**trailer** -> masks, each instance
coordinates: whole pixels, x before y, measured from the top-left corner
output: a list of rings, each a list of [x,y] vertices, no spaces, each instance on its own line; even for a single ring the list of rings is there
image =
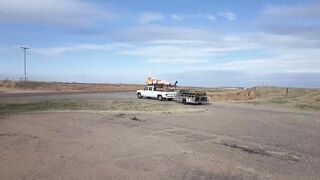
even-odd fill
[[[188,89],[179,89],[176,96],[176,101],[185,104],[199,104],[208,103],[208,98],[205,91],[194,90]]]

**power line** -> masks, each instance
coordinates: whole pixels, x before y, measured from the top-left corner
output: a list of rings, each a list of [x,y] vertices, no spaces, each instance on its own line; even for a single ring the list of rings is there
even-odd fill
[[[24,85],[25,83],[25,88],[27,88],[27,69],[25,68],[27,68],[26,53],[28,49],[31,49],[27,47],[19,47],[22,49],[24,56],[24,83],[25,81]]]
[[[27,79],[27,71],[26,67],[27,69],[27,65],[26,62],[27,64],[26,59],[26,51],[31,48],[25,47],[19,47],[22,49],[24,56],[24,79],[26,83]]]

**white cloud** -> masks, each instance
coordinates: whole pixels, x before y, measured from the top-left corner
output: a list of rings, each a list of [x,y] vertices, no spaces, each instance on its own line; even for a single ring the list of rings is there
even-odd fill
[[[314,38],[316,39],[311,39],[307,37],[302,36],[293,34],[287,34],[281,35],[283,34],[267,33],[250,33],[247,38],[250,38],[255,41],[266,46],[268,46],[275,50],[284,49],[289,49],[293,50],[302,49],[319,49],[320,47],[320,39]]]
[[[176,20],[180,20],[183,19],[179,16],[175,14],[172,14],[171,17]]]
[[[214,60],[216,56],[233,51],[236,51],[246,49],[253,49],[258,47],[247,44],[243,44],[239,45],[236,41],[225,41],[221,38],[220,43],[214,43],[206,41],[197,41],[177,40],[155,41],[150,41],[146,43],[142,43],[131,48],[127,50],[122,51],[121,54],[127,55],[131,55],[140,57],[154,63],[180,64],[194,64],[206,62]]]
[[[201,13],[197,14],[180,14],[182,15],[173,14],[172,13],[171,18],[176,20],[189,19],[205,19],[209,20],[213,21],[211,20],[216,20],[216,16],[214,14],[208,13]]]
[[[218,65],[220,70],[234,70],[259,74],[262,73],[282,73],[280,72],[287,73],[297,72],[304,73],[312,73],[316,72],[320,73],[320,63],[316,61],[306,58],[297,54],[296,54],[292,57],[286,55],[288,54],[283,54],[278,57],[269,58],[263,59],[252,59],[240,61],[236,61],[224,63]],[[297,59],[299,58],[305,58],[303,59]]]
[[[34,53],[49,56],[60,55],[64,53],[80,51],[104,51],[117,54],[115,55],[124,55],[140,57],[142,60],[146,60],[150,62],[157,63],[176,64],[180,63],[185,64],[194,64],[206,62],[213,60],[214,57],[233,51],[252,49],[258,48],[257,44],[241,42],[241,38],[237,38],[233,36],[227,36],[212,42],[205,40],[169,40],[171,39],[163,40],[151,40],[136,42],[111,43],[109,44],[79,44],[63,46],[44,48],[31,47]]]
[[[179,14],[181,15],[176,14],[172,14],[171,17],[171,18],[176,20],[189,19],[204,19],[212,21],[218,19],[216,18],[221,17],[230,20],[235,20],[237,16],[233,12],[229,11],[224,11],[226,12],[211,13],[207,13],[189,14]]]
[[[138,56],[142,57],[148,61],[150,62],[157,63],[179,64],[181,63],[186,64],[200,63],[206,61],[207,61],[208,56],[209,57],[213,55],[209,52],[203,51],[199,48],[195,47],[191,47],[172,45],[152,45],[154,46],[146,47],[136,47],[135,49],[127,51],[122,52],[121,54],[128,55]]]
[[[172,81],[179,80],[180,85],[198,86],[207,87],[235,86],[242,87],[251,87],[259,85],[264,85],[266,84],[274,86],[299,87],[305,87],[319,88],[320,82],[320,78],[319,80],[320,73],[262,73],[254,74],[246,72],[235,71],[229,70],[209,70],[205,71],[185,71],[174,73],[171,72],[167,73],[162,73],[161,77],[168,80]],[[210,81],[206,78],[203,77],[210,77]]]
[[[121,38],[125,40],[143,41],[156,40],[205,40],[212,39],[216,33],[211,30],[205,29],[191,28],[175,27],[171,26],[155,25],[144,25],[140,26],[132,27],[120,29],[112,33],[111,38],[113,37],[117,37]]]
[[[293,35],[297,38],[302,38],[307,39],[314,41],[320,36],[320,2],[307,3],[303,3],[286,5],[277,5],[269,6],[262,11],[257,21],[260,28],[267,32],[280,35]]]
[[[75,25],[80,26],[87,25],[93,23],[93,21],[101,19],[113,18],[116,15],[103,9],[88,2],[83,1],[79,0],[10,0],[8,1],[4,0],[0,2],[0,22],[15,23],[41,24],[58,25]]]
[[[320,69],[320,40],[317,38],[312,39],[292,34],[276,34],[263,32],[241,33],[227,35],[225,34],[218,34],[211,30],[205,29],[176,27],[153,25],[142,25],[140,26],[122,29],[109,34],[112,37],[119,37],[123,38],[122,44],[115,43],[104,45],[97,44],[64,46],[45,49],[39,49],[41,54],[56,54],[73,51],[84,50],[94,50],[115,52],[120,55],[135,56],[153,63],[174,64],[194,64],[189,66],[192,70],[197,64],[206,63],[206,67],[200,67],[200,69],[209,70],[216,68],[223,70],[230,70],[257,73],[270,72],[274,73],[285,72],[318,72]],[[236,51],[244,51],[249,54],[255,54],[255,50],[262,51],[266,54],[270,54],[269,58],[258,57],[254,59],[246,59],[241,57],[241,52],[238,56]],[[219,63],[219,59],[223,54],[226,58],[223,63]],[[228,56],[231,51],[236,53]]]
[[[113,44],[81,44],[62,46],[54,47],[42,48],[32,47],[32,51],[38,54],[48,56],[53,56],[60,55],[64,53],[75,51],[109,51],[114,49],[125,48],[129,46],[125,44],[115,43],[111,43]]]
[[[160,21],[164,19],[164,16],[162,14],[153,12],[145,12],[143,13],[142,13],[138,16],[137,21],[137,22],[141,24],[145,24],[155,22]]]
[[[137,38],[143,42],[150,42],[147,44],[134,45],[133,48],[124,51],[124,54],[138,56],[153,62],[160,63],[177,63],[194,64],[206,62],[213,64],[213,66],[203,68],[210,68],[217,67],[223,69],[239,70],[247,72],[266,72],[270,71],[276,73],[286,71],[315,72],[320,70],[320,39],[311,39],[293,35],[283,35],[258,32],[223,35],[202,29],[174,28],[159,26],[152,26],[152,28],[140,28],[135,31],[130,31],[132,34],[130,36],[138,37],[140,33],[144,37]],[[241,51],[247,51],[244,53],[255,54],[255,50],[261,51],[270,56],[267,58],[245,59],[240,56],[235,58],[232,54],[233,59],[226,59],[227,63],[217,64],[214,61],[219,60],[219,56],[223,54],[227,58],[230,52]],[[192,34],[192,36],[187,35]]]
[[[267,33],[248,33],[235,36],[227,36],[222,38],[224,43],[220,43],[226,48],[222,49],[228,58],[228,48],[231,48],[229,52],[241,47],[246,51],[249,50],[249,54],[254,54],[255,52],[254,46],[256,46],[258,51],[262,51],[271,56],[265,57],[261,56],[256,58],[242,58],[241,54],[235,59],[230,59],[224,62],[219,62],[212,61],[210,66],[202,67],[190,67],[190,70],[199,70],[203,71],[208,70],[222,70],[226,71],[230,70],[257,74],[266,73],[291,73],[295,72],[304,73],[320,73],[320,44],[315,42],[320,40],[309,41],[311,40],[291,35],[278,35]],[[250,44],[252,47],[250,50]]]
[[[216,20],[216,17],[212,14],[205,14],[199,13],[201,14],[196,15],[201,18],[205,18],[209,20]]]
[[[295,55],[288,56],[288,54],[280,54],[279,56],[267,58],[259,58],[253,59],[237,60],[219,63],[213,61],[211,65],[204,67],[192,67],[188,70],[207,71],[213,71],[211,70],[220,71],[231,71],[244,72],[254,74],[278,73],[320,73],[320,62],[312,60],[314,58],[309,59],[298,54],[293,54]],[[316,55],[315,51],[311,56]]]
[[[235,20],[236,19],[236,15],[232,12],[230,11],[226,11],[224,12],[219,12],[217,15],[221,17],[225,18],[229,20]]]
[[[305,4],[281,5],[273,6],[268,6],[262,13],[263,15],[276,18],[279,19],[300,18],[320,18],[320,3],[318,2],[315,3]]]
[[[0,47],[0,53],[2,51],[6,51],[8,49],[5,47]]]

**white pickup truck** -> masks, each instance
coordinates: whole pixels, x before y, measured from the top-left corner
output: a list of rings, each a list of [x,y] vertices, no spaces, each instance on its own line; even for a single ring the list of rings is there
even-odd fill
[[[151,98],[156,98],[160,101],[165,100],[171,100],[175,99],[177,92],[169,91],[157,91],[156,87],[154,86],[146,86],[145,85],[144,90],[137,90],[136,94],[138,98],[144,98],[142,97]]]

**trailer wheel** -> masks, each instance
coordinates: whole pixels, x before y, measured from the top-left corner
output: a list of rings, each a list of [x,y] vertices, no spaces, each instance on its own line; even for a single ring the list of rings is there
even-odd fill
[[[186,104],[187,103],[185,97],[182,101],[183,104]]]
[[[158,95],[158,100],[161,101],[163,100],[163,97],[160,95]]]
[[[142,97],[141,93],[138,93],[137,96],[140,100]]]

